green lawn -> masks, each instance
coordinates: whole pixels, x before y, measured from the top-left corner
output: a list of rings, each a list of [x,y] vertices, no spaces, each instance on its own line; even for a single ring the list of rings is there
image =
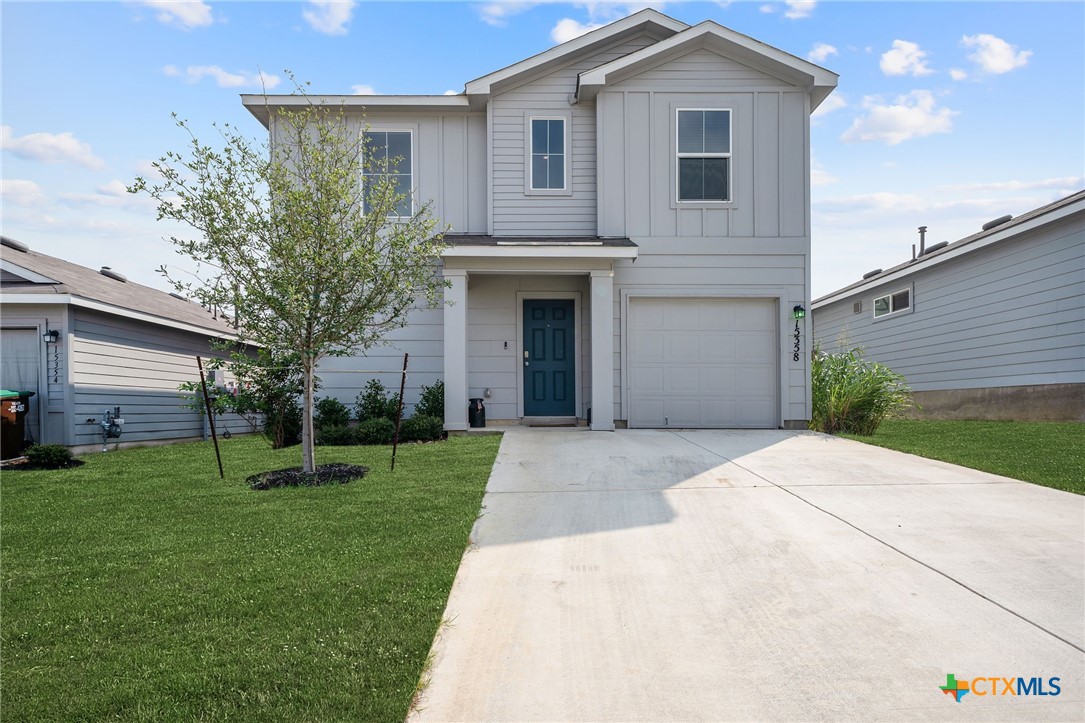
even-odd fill
[[[243,478],[255,472],[301,464],[299,448],[273,451],[258,437],[238,438],[222,443],[228,479],[220,482],[209,442],[88,455],[84,467],[54,472],[3,472],[0,488],[2,523],[2,650],[0,654],[3,721],[86,720],[404,720],[479,506],[500,436],[455,437],[444,443],[400,447],[395,473],[388,472],[389,447],[317,448],[318,463],[337,461],[370,465],[370,476],[341,486],[250,491]]]
[[[1079,494],[1085,494],[1085,424],[1052,422],[890,420],[883,423],[874,436],[841,435],[855,440],[977,469]]]

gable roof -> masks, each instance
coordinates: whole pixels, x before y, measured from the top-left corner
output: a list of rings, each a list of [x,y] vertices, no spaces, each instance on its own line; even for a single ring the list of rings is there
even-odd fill
[[[900,281],[917,272],[1016,237],[1023,233],[1063,219],[1073,214],[1085,214],[1085,189],[1020,215],[1010,220],[966,237],[937,250],[895,266],[870,277],[841,288],[814,300],[811,304],[812,310],[866,292],[884,283]]]
[[[579,74],[576,96],[578,100],[590,100],[608,83],[618,82],[661,62],[704,48],[753,67],[798,86],[807,88],[810,95],[812,112],[837,86],[838,75],[821,67],[711,21],[707,20],[659,42],[606,64]]]
[[[489,96],[502,88],[517,84],[523,76],[540,72],[567,64],[577,57],[590,54],[606,45],[610,45],[624,38],[647,32],[663,38],[669,37],[689,28],[687,24],[649,8],[637,12],[523,60],[468,82],[465,89],[467,95],[475,102],[485,103]]]
[[[195,302],[180,299],[165,292],[130,281],[121,281],[89,268],[31,250],[21,251],[8,245],[7,238],[0,250],[0,262],[4,272],[4,283],[0,284],[0,299],[4,304],[21,303],[69,303],[165,326],[199,333],[208,332],[219,338],[236,338],[233,328]],[[22,281],[14,281],[12,277],[19,277]]]

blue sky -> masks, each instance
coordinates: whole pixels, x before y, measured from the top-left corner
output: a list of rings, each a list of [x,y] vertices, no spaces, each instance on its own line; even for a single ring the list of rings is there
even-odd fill
[[[162,237],[171,231],[155,221],[153,206],[122,191],[152,160],[185,143],[169,113],[187,118],[206,141],[213,121],[233,123],[257,138],[263,129],[240,105],[238,94],[259,91],[262,78],[274,92],[290,92],[284,68],[320,93],[433,93],[462,90],[465,82],[646,6],[636,3],[165,2],[2,2],[2,230],[33,248],[93,267],[109,265],[141,282],[164,287],[154,269],[164,263],[183,265]],[[919,224],[929,226],[928,241],[957,240],[1004,213],[1019,214],[1085,186],[1085,4],[1078,2],[821,2],[648,3],[688,24],[710,19],[840,73],[840,85],[815,117],[813,127],[813,293],[816,297],[858,279],[865,271],[909,259]]]

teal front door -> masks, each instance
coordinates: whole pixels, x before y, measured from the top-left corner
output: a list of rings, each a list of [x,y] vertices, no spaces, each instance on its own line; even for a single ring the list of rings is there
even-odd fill
[[[524,412],[525,416],[575,416],[575,359],[573,313],[573,300],[524,300]]]

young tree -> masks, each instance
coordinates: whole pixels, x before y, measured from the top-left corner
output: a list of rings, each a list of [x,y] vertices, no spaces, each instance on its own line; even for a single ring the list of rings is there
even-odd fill
[[[303,379],[302,468],[306,473],[315,471],[313,414],[316,365],[327,356],[352,354],[377,344],[388,331],[405,325],[408,312],[421,304],[437,305],[443,283],[435,271],[442,244],[428,205],[409,203],[409,189],[399,188],[394,171],[402,159],[382,157],[367,140],[362,119],[308,97],[299,85],[297,92],[306,102],[290,109],[270,108],[270,142],[249,140],[230,124],[216,126],[224,142],[219,150],[199,141],[183,120],[174,119],[190,136],[187,153],[169,152],[153,165],[162,178],[156,182],[137,177],[129,192],[149,194],[158,204],[158,218],[179,221],[196,231],[192,238],[170,237],[178,252],[196,262],[199,269],[190,279],[159,269],[179,292],[225,314],[235,324],[240,341],[258,346],[276,358],[297,358]]]

